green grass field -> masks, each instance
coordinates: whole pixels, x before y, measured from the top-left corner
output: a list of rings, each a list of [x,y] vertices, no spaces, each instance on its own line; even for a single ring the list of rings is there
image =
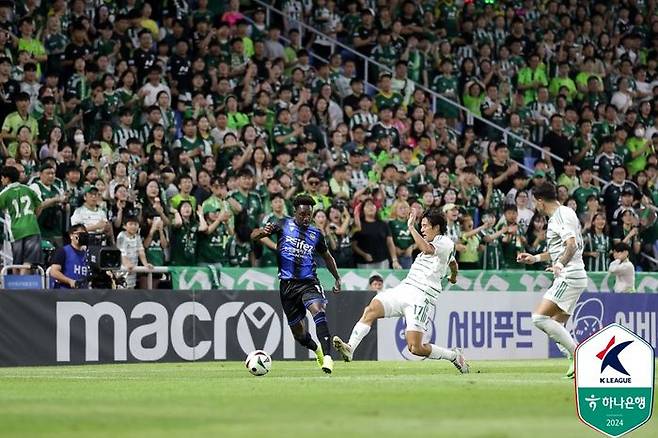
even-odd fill
[[[252,377],[240,362],[111,365],[17,368],[0,368],[0,437],[194,437],[198,436],[327,437],[505,437],[560,438],[600,436],[579,421],[575,411],[573,381],[560,379],[566,367],[566,360],[475,362],[472,368],[481,372],[460,376],[448,362],[337,362],[333,376],[326,376],[310,362],[274,362],[272,371],[265,377]],[[658,437],[658,422],[654,418],[629,437]]]

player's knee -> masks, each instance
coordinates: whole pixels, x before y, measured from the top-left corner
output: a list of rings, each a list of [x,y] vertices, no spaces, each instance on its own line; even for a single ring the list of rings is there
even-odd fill
[[[422,350],[422,346],[418,344],[414,343],[408,343],[407,347],[410,353],[414,355],[418,355],[418,356],[422,355],[421,350]]]
[[[362,319],[366,321],[370,321],[374,319],[375,313],[375,309],[370,304],[365,307]]]
[[[537,314],[533,313],[531,318],[533,323],[536,327],[541,327],[546,321],[550,319],[550,317],[545,315]]]

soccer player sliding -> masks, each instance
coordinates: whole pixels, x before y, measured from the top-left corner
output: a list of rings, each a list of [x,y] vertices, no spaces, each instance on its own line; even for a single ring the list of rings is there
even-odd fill
[[[587,286],[588,280],[582,256],[584,246],[582,236],[580,222],[574,210],[560,204],[557,200],[556,187],[549,183],[544,183],[533,189],[536,211],[549,217],[546,235],[547,251],[536,255],[521,253],[516,257],[519,262],[527,264],[550,261],[552,266],[546,270],[553,271],[554,282],[544,295],[542,300],[532,315],[533,324],[555,341],[560,349],[571,361],[566,377],[574,378],[573,355],[577,344],[564,325],[568,320],[581,294]]]
[[[285,218],[274,224],[269,223],[263,228],[254,229],[251,234],[252,240],[258,240],[278,233],[276,249],[278,260],[278,273],[280,281],[280,299],[290,327],[296,341],[316,354],[317,362],[325,373],[330,374],[333,370],[333,361],[330,354],[331,342],[325,311],[327,302],[321,285],[317,278],[314,257],[316,252],[325,260],[327,268],[336,280],[332,291],[337,294],[340,290],[340,278],[335,261],[328,249],[323,235],[319,229],[310,225],[313,208],[315,201],[308,195],[298,195],[294,201],[294,218]],[[313,340],[304,325],[307,309],[309,310],[315,322],[319,345]]]
[[[364,310],[363,315],[353,328],[349,341],[345,343],[337,335],[333,339],[334,345],[347,363],[352,360],[354,352],[362,340],[369,332],[373,323],[380,318],[400,317],[404,316],[406,320],[406,337],[408,349],[412,354],[438,360],[443,359],[451,361],[461,373],[469,373],[469,367],[461,349],[457,348],[451,350],[432,344],[425,344],[422,339],[426,329],[426,325],[442,289],[442,281],[450,270],[450,283],[456,283],[458,268],[455,258],[455,245],[448,237],[443,235],[446,231],[446,221],[438,208],[429,208],[422,216],[420,234],[416,229],[416,212],[412,209],[407,225],[417,247],[421,251],[412,265],[407,276],[400,284],[377,295]]]

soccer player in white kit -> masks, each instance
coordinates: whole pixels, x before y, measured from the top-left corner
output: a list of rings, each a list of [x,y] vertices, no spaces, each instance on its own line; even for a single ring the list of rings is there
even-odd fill
[[[412,354],[438,360],[443,359],[450,360],[461,373],[469,373],[469,368],[461,349],[446,349],[433,344],[423,343],[423,335],[439,294],[442,290],[442,281],[450,270],[450,283],[456,283],[458,268],[455,258],[455,246],[451,239],[441,233],[446,233],[446,221],[439,209],[435,208],[426,211],[421,218],[421,234],[415,229],[416,213],[412,208],[408,221],[408,228],[418,248],[421,252],[416,258],[407,276],[399,285],[378,294],[364,310],[363,316],[356,324],[347,343],[343,342],[337,335],[333,339],[335,348],[340,352],[346,362],[351,361],[354,352],[363,338],[368,334],[373,323],[379,318],[400,317],[404,316],[406,320],[406,337],[408,349]]]
[[[557,200],[556,187],[546,181],[533,190],[537,212],[549,217],[546,235],[547,252],[535,255],[520,253],[517,257],[518,261],[527,264],[550,260],[551,266],[546,270],[553,271],[554,280],[532,315],[533,324],[554,340],[571,361],[566,377],[574,378],[573,359],[576,343],[564,325],[568,320],[581,294],[587,286],[588,280],[582,256],[584,247],[579,220],[574,210],[560,204]]]

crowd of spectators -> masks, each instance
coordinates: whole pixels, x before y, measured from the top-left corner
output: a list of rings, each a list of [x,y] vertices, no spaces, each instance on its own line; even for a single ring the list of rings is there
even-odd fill
[[[405,224],[410,210],[441,205],[448,221],[448,235],[455,241],[461,269],[525,269],[516,260],[517,251],[542,252],[545,247],[547,219],[533,212],[532,185],[548,180],[556,183],[560,202],[575,209],[582,221],[588,271],[607,271],[616,242],[629,244],[629,259],[638,269],[655,270],[649,258],[656,256],[658,185],[658,4],[655,0],[567,1],[347,0],[278,0],[272,3],[284,16],[242,1],[174,0],[150,3],[138,0],[0,1],[0,108],[2,165],[18,167],[21,182],[30,186],[43,202],[38,220],[44,248],[61,246],[70,226],[82,223],[126,251],[129,234],[133,256],[137,237],[145,252],[133,261],[156,265],[277,266],[274,251],[249,240],[251,229],[291,214],[291,200],[298,193],[310,194],[316,201],[314,224],[322,231],[339,267],[409,268],[415,249]],[[336,39],[383,66],[365,65],[363,59],[333,43]],[[303,23],[324,33],[314,35]]]

